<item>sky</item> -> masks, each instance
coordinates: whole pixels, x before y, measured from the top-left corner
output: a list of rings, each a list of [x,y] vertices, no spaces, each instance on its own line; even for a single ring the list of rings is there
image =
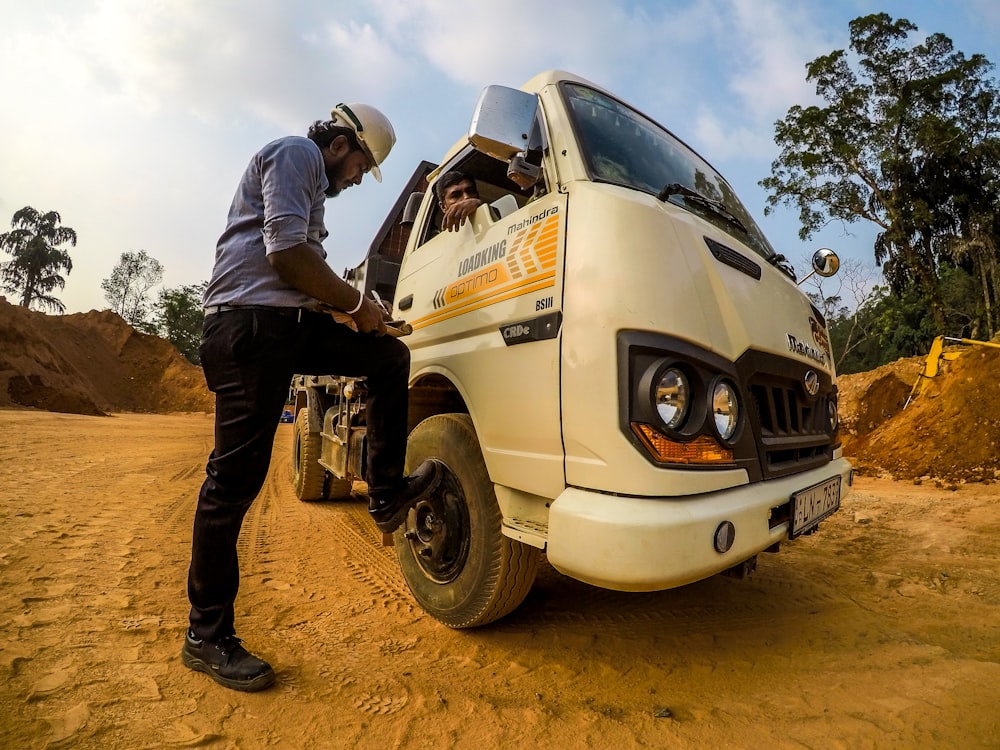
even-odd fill
[[[54,292],[70,313],[110,307],[100,287],[125,252],[144,250],[164,266],[163,287],[174,288],[207,280],[235,187],[252,154],[271,139],[304,132],[339,102],[366,102],[382,110],[394,124],[398,142],[382,167],[383,183],[368,179],[326,204],[328,262],[338,274],[362,261],[379,226],[420,160],[436,162],[468,129],[474,104],[485,85],[520,86],[538,72],[554,68],[574,72],[609,90],[680,136],[727,178],[778,251],[800,268],[816,247],[832,247],[844,258],[874,268],[872,226],[835,224],[803,243],[795,209],[781,207],[765,217],[766,193],[759,186],[777,155],[773,126],[793,106],[816,102],[813,87],[804,79],[807,62],[849,45],[849,21],[878,11],[915,23],[917,40],[942,32],[967,56],[980,53],[1000,65],[1000,3],[990,0],[509,0],[502,2],[427,0],[43,0],[0,0],[0,233],[9,231],[13,213],[26,206],[57,213],[78,235],[65,288]]]

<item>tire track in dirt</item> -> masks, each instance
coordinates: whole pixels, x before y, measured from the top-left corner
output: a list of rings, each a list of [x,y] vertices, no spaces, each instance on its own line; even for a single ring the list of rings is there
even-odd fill
[[[381,534],[368,515],[366,502],[359,498],[333,503],[301,503],[288,491],[289,502],[300,503],[299,513],[325,537],[344,551],[346,566],[351,576],[364,584],[371,591],[382,608],[404,614],[411,614],[414,610],[414,604],[397,563],[394,548],[381,545]]]
[[[411,700],[410,690],[400,681],[385,675],[372,674],[359,642],[377,639],[382,652],[413,647],[399,642],[394,634],[400,626],[422,612],[416,608],[403,581],[392,549],[381,546],[381,536],[368,515],[366,501],[359,495],[341,502],[301,502],[294,496],[290,457],[280,438],[274,452],[266,491],[276,518],[276,536],[284,540],[281,554],[291,555],[297,574],[297,582],[264,580],[271,585],[289,585],[299,600],[297,622],[285,632],[288,642],[310,649],[319,678],[306,681],[314,688],[306,688],[300,674],[278,676],[281,681],[303,691],[306,698],[328,704],[348,705],[356,712],[374,717],[385,717],[406,709]],[[321,590],[326,587],[342,590],[344,572],[366,592],[331,609],[327,604],[333,596]],[[353,626],[354,621],[372,615],[371,610],[382,611],[376,617],[386,625],[375,632]]]
[[[732,744],[760,747],[996,747],[998,666],[996,584],[1000,496],[998,485],[968,486],[949,493],[869,479],[817,536],[788,544],[778,556],[762,555],[756,576],[744,581],[718,577],[663,593],[629,594],[598,590],[542,567],[536,586],[520,609],[490,627],[453,632],[423,613],[407,595],[391,549],[383,548],[361,502],[303,504],[291,492],[287,438],[280,436],[265,500],[248,520],[246,551],[257,571],[239,593],[237,618],[249,645],[275,664],[280,684],[266,695],[237,696],[182,668],[176,656],[186,609],[182,579],[190,550],[190,528],[175,531],[169,524],[190,523],[211,423],[203,417],[124,416],[107,419],[0,410],[0,587],[7,595],[0,616],[0,747],[106,748],[200,746],[338,747],[514,746],[711,747]],[[269,534],[267,555],[253,550],[264,529]],[[670,720],[652,718],[662,706],[672,711]]]
[[[272,456],[271,469],[267,485],[281,518],[291,522],[298,528],[313,527],[329,544],[338,546],[345,552],[345,561],[352,577],[364,583],[375,594],[381,606],[411,613],[414,606],[398,566],[394,549],[381,544],[381,534],[368,515],[363,483],[356,484],[351,500],[322,502],[302,502],[294,495],[291,469],[290,437],[284,437],[279,433]]]
[[[258,572],[262,558],[266,558],[269,542],[275,522],[275,500],[281,491],[272,460],[272,467],[260,492],[245,515],[237,546],[241,571],[248,575]]]
[[[171,472],[167,488],[159,494],[157,520],[173,534],[180,536],[189,536],[197,501],[197,495],[204,477],[205,465],[203,457],[196,462],[186,459],[176,461],[164,468]]]

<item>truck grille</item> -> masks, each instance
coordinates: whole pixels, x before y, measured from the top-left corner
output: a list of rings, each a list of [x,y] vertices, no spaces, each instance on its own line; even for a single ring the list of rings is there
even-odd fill
[[[837,398],[830,378],[817,369],[800,363],[767,356],[768,363],[757,361],[752,373],[746,380],[753,407],[750,414],[754,436],[761,462],[762,475],[765,479],[783,476],[823,465],[831,460],[836,435],[830,432],[827,417],[830,402]],[[809,398],[803,386],[805,372],[813,368],[820,375],[821,387],[817,395]],[[766,358],[759,354],[754,359],[760,360]]]

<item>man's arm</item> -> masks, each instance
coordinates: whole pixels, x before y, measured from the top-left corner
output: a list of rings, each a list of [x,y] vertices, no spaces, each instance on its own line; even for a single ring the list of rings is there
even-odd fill
[[[442,230],[451,231],[458,231],[462,223],[474,213],[483,202],[477,198],[467,198],[454,203],[445,209],[442,221]]]
[[[303,292],[337,309],[345,311],[352,310],[359,302],[359,291],[340,278],[316,252],[306,244],[301,244],[267,255],[268,261],[284,282]],[[360,307],[352,316],[360,332],[376,332],[380,335],[386,333],[384,315],[372,299],[364,298]]]

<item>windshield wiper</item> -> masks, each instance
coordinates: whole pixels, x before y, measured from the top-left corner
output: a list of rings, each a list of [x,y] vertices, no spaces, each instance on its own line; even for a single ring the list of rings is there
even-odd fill
[[[797,281],[797,276],[794,269],[785,256],[776,253],[773,255],[766,259],[771,265],[776,267],[790,277],[793,281]]]
[[[672,195],[680,195],[689,200],[705,207],[745,233],[749,232],[740,219],[730,212],[722,202],[711,199],[686,186],[679,183],[669,183],[657,195],[657,200],[664,201]]]

